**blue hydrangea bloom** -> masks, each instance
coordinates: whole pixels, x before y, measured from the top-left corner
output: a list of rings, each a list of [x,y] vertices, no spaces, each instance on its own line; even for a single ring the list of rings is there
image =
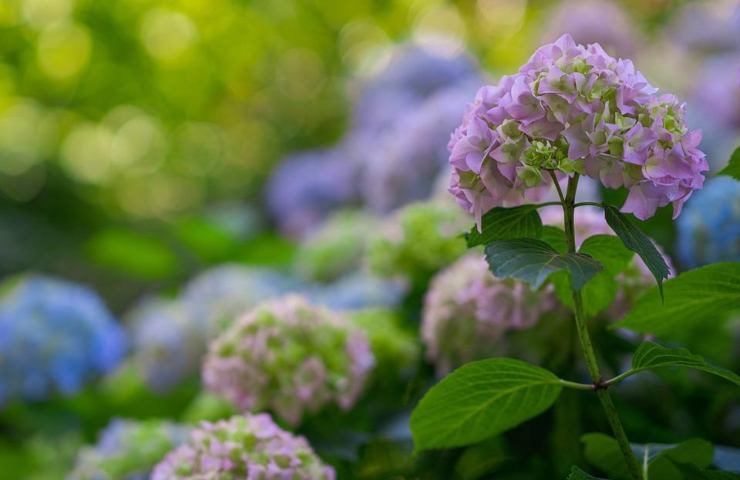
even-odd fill
[[[13,399],[41,400],[55,393],[73,394],[95,377],[108,372],[118,365],[126,350],[126,336],[98,295],[86,287],[62,280],[38,275],[31,275],[6,281],[0,301],[0,403]]]
[[[184,287],[180,297],[183,307],[194,317],[193,321],[204,326],[210,339],[220,333],[239,316],[245,313],[262,301],[289,293],[302,291],[306,286],[298,280],[275,270],[236,264],[224,264],[202,272]]]
[[[402,282],[388,279],[382,279],[363,273],[356,273],[345,276],[330,285],[318,285],[307,290],[307,296],[312,303],[336,310],[355,310],[380,307],[395,307],[401,302],[406,291],[406,287]]]
[[[702,190],[695,192],[687,203],[678,221],[678,244],[676,249],[683,267],[691,268],[719,261],[740,261],[740,183],[728,177],[718,177],[707,182]]]
[[[154,391],[164,393],[175,387],[188,378],[195,378],[199,372],[201,359],[205,353],[208,336],[207,325],[179,302],[159,299],[148,300],[137,306],[126,315],[125,322],[131,333],[133,356],[133,362],[150,388]]]

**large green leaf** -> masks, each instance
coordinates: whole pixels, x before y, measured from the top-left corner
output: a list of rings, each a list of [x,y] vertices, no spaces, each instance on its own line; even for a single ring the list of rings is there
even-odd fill
[[[486,258],[494,275],[501,278],[515,278],[528,282],[534,289],[539,288],[552,273],[560,270],[569,271],[573,288],[579,289],[591,278],[599,272],[602,268],[598,261],[584,254],[576,253],[560,254],[551,246],[541,240],[531,239],[496,240],[486,246]]]
[[[412,413],[410,424],[416,450],[455,447],[475,443],[505,431],[541,413],[551,406],[562,390],[559,379],[549,371],[519,360],[504,358],[494,358],[466,364],[453,372],[429,390]]]
[[[567,253],[567,246],[563,229],[548,225],[544,225],[542,231],[541,240],[553,247],[559,253]]]
[[[613,304],[617,294],[618,289],[618,285],[613,275],[606,271],[602,271],[589,280],[581,290],[584,312],[587,317],[593,317]],[[570,278],[566,272],[557,272],[550,277],[552,283],[555,287],[556,294],[561,303],[572,310],[574,307],[571,289]]]
[[[611,235],[595,235],[586,239],[579,249],[579,253],[587,254],[597,260],[603,265],[606,272],[616,275],[620,273],[626,268],[633,257],[634,253],[626,248],[620,239]]]
[[[483,215],[481,223],[481,232],[475,225],[465,236],[469,247],[488,244],[492,241],[519,238],[539,238],[542,232],[542,222],[535,206],[530,204],[511,208],[495,207]]]
[[[642,296],[623,320],[613,325],[613,327],[626,328],[639,333],[647,333],[676,338],[705,327],[707,323],[715,324],[733,312],[740,311],[740,262],[727,262],[714,264],[688,271],[665,283],[665,292],[666,304],[663,305],[657,291],[653,290]]]
[[[718,172],[718,175],[725,175],[730,176],[737,180],[740,180],[740,147],[737,147],[734,151],[729,161],[728,165]]]
[[[712,470],[700,468],[695,465],[688,463],[677,462],[673,461],[672,463],[674,468],[681,473],[684,480],[736,480],[740,479],[740,474],[726,471]]]
[[[632,367],[628,374],[637,373],[644,370],[668,367],[685,367],[700,370],[720,377],[740,386],[740,376],[731,371],[707,363],[705,359],[698,355],[693,354],[688,350],[684,348],[668,348],[652,342],[645,342],[639,346],[632,359]]]
[[[709,442],[699,439],[691,439],[676,445],[658,444],[632,445],[632,450],[643,465],[647,466],[646,478],[653,480],[680,480],[684,478],[672,463],[676,461],[704,468],[712,463],[713,447]],[[599,433],[589,433],[581,437],[584,447],[584,456],[590,464],[602,471],[614,480],[627,480],[631,478],[617,442],[613,437]]]
[[[587,317],[593,317],[613,304],[619,287],[614,277],[625,269],[634,255],[632,251],[625,248],[620,239],[611,235],[596,235],[585,239],[578,252],[591,256],[604,266],[604,270],[596,275],[586,283],[582,290],[582,294],[584,311]],[[561,302],[572,309],[573,303],[569,276],[564,273],[556,273],[550,278],[555,286],[557,295]]]
[[[663,290],[662,281],[669,277],[669,269],[663,257],[648,236],[643,233],[628,217],[623,214],[615,207],[605,204],[604,209],[606,221],[622,241],[626,247],[639,255],[643,260],[656,279],[662,298]]]
[[[595,477],[585,472],[579,468],[575,466],[573,466],[567,480],[602,480],[597,477]]]

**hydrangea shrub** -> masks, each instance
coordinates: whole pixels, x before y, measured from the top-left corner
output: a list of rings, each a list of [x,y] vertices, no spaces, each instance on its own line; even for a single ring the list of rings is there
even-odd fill
[[[335,472],[316,455],[304,437],[294,435],[278,427],[267,414],[237,416],[216,422],[205,422],[191,433],[189,440],[166,455],[153,471],[151,480],[220,479],[281,479],[304,480],[335,480]]]
[[[203,368],[203,382],[209,390],[228,399],[244,411],[268,409],[290,424],[297,425],[306,413],[313,413],[330,404],[335,404],[345,410],[352,407],[362,392],[375,363],[374,357],[365,335],[359,328],[355,327],[341,314],[310,304],[304,297],[293,295],[262,303],[242,317],[211,344]]]
[[[689,367],[740,385],[740,376],[682,348],[665,347],[649,340],[636,347],[629,369],[611,378],[604,377],[587,322],[617,298],[616,285],[621,284],[625,293],[634,270],[639,284],[649,271],[658,287],[644,294],[617,326],[644,334],[659,334],[680,329],[688,333],[698,318],[728,317],[740,308],[740,269],[737,263],[722,263],[684,273],[663,283],[672,273],[668,261],[656,246],[624,212],[646,220],[661,207],[672,205],[674,219],[692,194],[703,186],[708,162],[699,147],[701,132],[688,130],[684,121],[684,105],[673,95],[659,94],[629,60],[611,58],[599,44],[579,45],[567,34],[552,43],[539,48],[517,74],[502,77],[498,85],[482,87],[450,140],[451,192],[477,223],[466,236],[469,248],[484,246],[485,260],[494,277],[485,277],[485,264],[475,257],[465,258],[436,278],[427,298],[424,335],[434,359],[460,334],[467,349],[453,351],[453,355],[469,355],[479,337],[495,337],[502,324],[527,325],[537,321],[537,308],[547,307],[553,286],[558,298],[570,308],[590,383],[568,381],[541,367],[514,358],[492,358],[466,363],[431,388],[416,406],[409,420],[416,451],[474,445],[504,432],[551,408],[565,387],[595,394],[615,438],[599,434],[598,466],[618,478],[654,478],[649,447],[637,448],[630,442],[610,393],[613,386],[642,371],[670,367]],[[607,203],[577,200],[579,181],[583,176],[598,180],[605,188],[628,190],[621,209]],[[677,452],[669,458],[679,475],[713,476],[710,458],[698,465],[690,452]],[[559,204],[563,214],[554,220],[564,229],[545,226],[537,210]],[[603,222],[583,222],[583,208],[598,207],[603,210]],[[514,295],[511,286],[514,281],[528,283],[530,296]],[[569,478],[595,478],[574,467]],[[545,201],[553,188],[559,200]],[[635,252],[644,263],[642,270],[633,259]],[[594,453],[587,444],[586,457]],[[736,174],[736,164],[727,174]]]

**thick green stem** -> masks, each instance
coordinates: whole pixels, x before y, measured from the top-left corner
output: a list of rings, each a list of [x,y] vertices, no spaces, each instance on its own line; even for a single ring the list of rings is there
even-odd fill
[[[583,307],[582,293],[578,290],[573,290],[574,313],[578,336],[589,372],[594,384],[597,395],[603,409],[626,462],[630,474],[636,480],[643,480],[640,464],[632,451],[629,441],[623,428],[617,411],[611,399],[607,389],[603,386],[601,375],[596,357],[587,327]],[[564,222],[566,241],[570,253],[576,253],[575,227],[574,216],[576,191],[579,178],[577,174],[569,180],[567,190],[563,199]]]

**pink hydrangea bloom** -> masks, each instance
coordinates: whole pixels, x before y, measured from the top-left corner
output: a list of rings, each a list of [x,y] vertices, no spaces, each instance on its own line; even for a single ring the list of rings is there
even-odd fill
[[[481,215],[494,206],[513,206],[532,201],[539,201],[549,190],[552,182],[548,170],[555,171],[559,179],[576,172],[596,179],[609,188],[627,187],[629,195],[622,209],[644,219],[651,217],[658,208],[672,203],[675,218],[693,191],[702,187],[708,166],[704,154],[698,149],[701,131],[689,131],[684,122],[684,105],[673,95],[659,95],[630,60],[615,59],[607,54],[599,44],[579,45],[568,35],[564,35],[555,42],[539,48],[516,75],[502,77],[498,85],[482,87],[464,116],[462,125],[453,132],[448,148],[453,169],[450,190],[460,204],[480,221]]]
[[[466,362],[497,354],[502,336],[508,331],[526,329],[536,324],[542,315],[558,308],[552,286],[547,286],[541,291],[532,290],[527,284],[511,279],[501,279],[493,276],[484,258],[479,254],[471,254],[462,258],[438,274],[433,280],[425,297],[421,331],[422,339],[426,346],[428,359],[436,365],[437,372],[441,375]]]
[[[221,479],[268,480],[294,479],[299,480],[335,480],[335,473],[333,468],[324,464],[314,452],[304,437],[291,434],[279,428],[267,414],[238,416],[214,423],[203,422],[200,427],[192,432],[189,441],[169,453],[155,468],[151,476],[152,480]]]
[[[244,411],[270,409],[291,425],[299,424],[304,412],[315,412],[333,401],[343,410],[352,407],[362,391],[375,363],[374,357],[364,334],[341,315],[311,304],[302,296],[293,295],[260,304],[241,318],[212,343],[203,366],[203,381],[207,389],[226,398]]]

